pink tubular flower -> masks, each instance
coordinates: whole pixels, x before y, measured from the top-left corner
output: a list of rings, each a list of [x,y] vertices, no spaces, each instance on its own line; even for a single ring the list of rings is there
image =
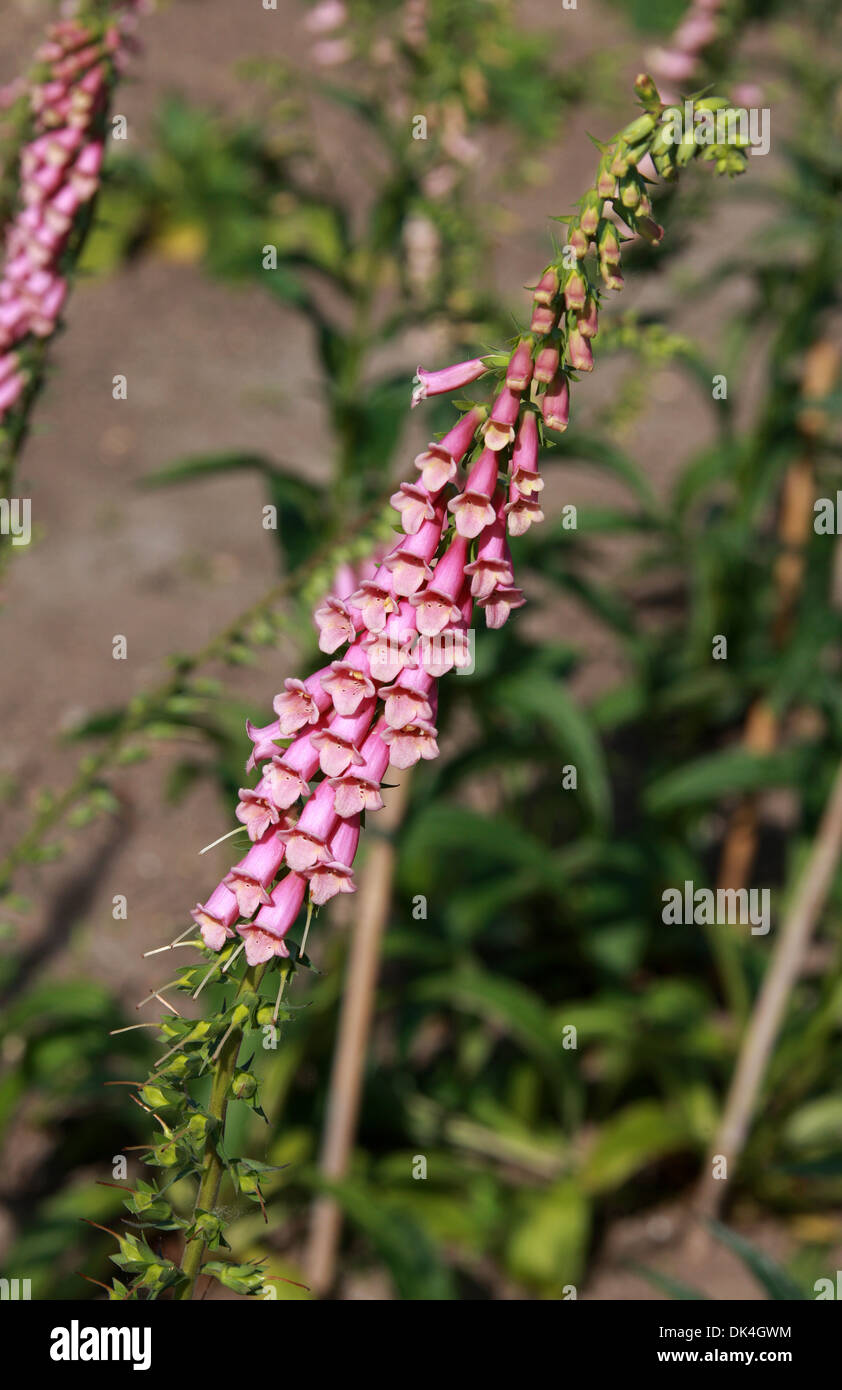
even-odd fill
[[[531,340],[522,340],[518,345],[509,362],[506,375],[506,385],[512,392],[523,392],[528,385],[533,373],[532,349]]]
[[[530,322],[531,331],[542,336],[547,336],[554,328],[558,319],[558,310],[539,304],[535,305]]]
[[[345,818],[353,816],[363,811],[381,809],[383,804],[380,792],[380,785],[389,761],[389,750],[382,736],[388,726],[385,718],[381,718],[362,745],[360,752],[361,760],[354,770],[328,780],[335,793],[334,808],[338,816]]]
[[[273,704],[278,717],[279,737],[289,737],[305,725],[317,723],[321,714],[328,710],[332,702],[330,693],[323,687],[322,678],[330,674],[332,667],[327,667],[315,673],[304,682],[293,677],[284,681],[284,692],[276,696]]]
[[[285,810],[300,797],[306,798],[309,793],[309,783],[319,766],[319,754],[312,741],[311,734],[301,733],[285,750],[273,754],[265,767],[258,790],[264,787],[275,806]]]
[[[413,409],[427,397],[461,389],[476,380],[485,373],[487,369],[482,358],[475,358],[432,372],[428,372],[419,366],[416,373],[411,402]]]
[[[506,387],[496,397],[490,418],[485,431],[485,446],[495,452],[499,452],[509,444],[514,436],[514,428],[517,421],[521,403],[520,394]]]
[[[576,324],[578,330],[583,337],[590,338],[596,337],[598,332],[598,311],[596,301],[590,296],[583,311],[577,315]]]
[[[458,465],[470,447],[475,433],[485,416],[485,408],[475,407],[463,414],[458,423],[437,443],[431,442],[425,451],[415,458],[415,466],[421,470],[423,484],[430,494],[435,495],[456,476]]]
[[[494,521],[494,510],[490,502],[496,487],[498,464],[497,452],[487,446],[479,456],[466,481],[465,490],[448,503],[448,509],[454,516],[457,531],[461,537],[471,539],[479,535],[485,527]]]
[[[558,432],[562,432],[567,429],[569,418],[569,388],[566,376],[562,373],[558,375],[545,392],[542,401],[542,413],[545,424],[550,428]]]
[[[289,957],[289,951],[284,942],[283,938],[295,921],[301,908],[307,886],[306,878],[291,872],[283,878],[273,891],[268,904],[260,908],[254,923],[242,925],[238,929],[245,942],[245,952],[247,961],[250,966],[264,963],[274,956]]]
[[[272,830],[250,848],[247,854],[229,873],[223,881],[236,897],[241,918],[249,918],[253,916],[259,905],[269,901],[268,888],[275,878],[284,856],[284,831],[278,833]]]
[[[364,581],[352,597],[360,612],[363,626],[368,632],[378,632],[382,631],[391,615],[397,611],[398,605],[391,584],[387,585],[375,579],[369,579]]]
[[[471,577],[471,592],[474,598],[481,601],[489,597],[498,586],[511,586],[513,582],[513,571],[510,552],[506,537],[505,516],[502,494],[498,494],[497,513],[495,520],[483,533],[475,561],[466,566],[465,573]]]
[[[413,595],[410,601],[416,609],[418,631],[426,636],[436,636],[452,621],[457,621],[461,615],[456,602],[463,585],[467,552],[467,540],[463,535],[456,535],[434,569],[433,582],[420,594]],[[489,502],[492,522],[494,514]]]
[[[530,495],[543,489],[544,483],[538,471],[537,463],[539,446],[537,418],[533,411],[527,411],[523,417],[512,457],[511,481],[515,484],[522,495]]]
[[[392,506],[400,513],[404,531],[408,534],[416,533],[424,521],[433,519],[435,511],[429,491],[425,487],[415,484],[403,483],[398,491],[390,499]]]
[[[402,601],[396,614],[389,619],[382,632],[366,636],[362,641],[367,651],[372,678],[377,684],[395,679],[405,666],[413,662],[412,648],[417,636],[417,623],[413,603],[414,595],[412,599]]]
[[[334,661],[321,678],[322,689],[327,692],[337,713],[343,717],[353,716],[364,702],[369,700],[375,693],[375,688],[369,673],[369,661],[366,652],[358,642],[347,650],[344,661]]]
[[[431,760],[438,756],[437,731],[433,725],[425,721],[419,721],[399,729],[387,728],[383,735],[384,741],[389,745],[391,762],[395,767],[404,770],[412,766],[421,759]]]
[[[8,226],[0,269],[0,353],[23,344],[28,337],[44,339],[54,334],[67,294],[65,255],[74,221],[99,188],[104,144],[99,134],[111,85],[123,65],[132,0],[125,0],[122,13],[104,37],[96,21],[79,16],[51,24],[35,58],[48,69],[29,89],[34,133],[21,151],[19,205]],[[0,424],[21,399],[30,380],[30,368],[4,378],[0,387]]]
[[[282,737],[278,720],[261,727],[254,726],[247,719],[246,726],[246,731],[254,746],[252,753],[246,765],[246,771],[252,771],[257,763],[274,756],[279,752],[278,742]]]
[[[509,492],[509,500],[505,508],[509,535],[515,537],[525,534],[533,523],[538,523],[544,521],[544,514],[539,502],[531,496],[522,494],[516,485],[511,484]]]
[[[590,372],[593,368],[593,356],[589,341],[578,328],[574,328],[569,334],[568,343],[568,361],[571,369],[581,371]]]
[[[220,950],[227,939],[231,939],[234,935],[232,928],[240,915],[237,898],[224,883],[220,882],[205,904],[197,903],[190,915],[199,927],[205,944],[209,949]]]
[[[425,523],[411,539],[400,543],[384,557],[383,567],[391,573],[394,593],[402,597],[409,597],[431,578],[432,573],[429,563],[437,551],[441,538],[443,512],[439,509],[435,518]]]
[[[573,270],[570,274],[565,285],[564,295],[566,305],[568,310],[579,311],[584,309],[587,295],[587,285],[584,277],[579,270]]]
[[[413,667],[403,671],[396,682],[389,686],[381,686],[380,695],[385,701],[385,718],[387,726],[392,729],[400,729],[411,723],[432,720],[433,710],[428,696],[434,684],[434,678],[420,667]]]
[[[357,745],[366,733],[370,725],[375,704],[374,699],[365,702],[355,716],[348,717],[335,717],[329,724],[311,734],[311,742],[318,752],[320,768],[326,777],[340,776],[352,763],[358,765],[363,761]]]
[[[280,833],[286,847],[286,862],[289,868],[296,872],[305,872],[318,863],[329,859],[328,841],[339,821],[334,805],[335,795],[329,781],[323,781],[304,809],[296,825]]]
[[[548,347],[541,350],[536,357],[533,376],[535,380],[543,384],[549,384],[553,379],[557,370],[559,361],[559,350],[554,347]]]
[[[512,609],[522,607],[526,601],[520,589],[510,586],[498,586],[487,598],[479,601],[479,605],[484,611],[488,628],[498,629],[503,626],[507,620]]]
[[[555,269],[550,267],[543,274],[533,293],[534,304],[546,306],[551,305],[558,292],[559,284],[558,275]]]
[[[270,827],[277,825],[281,818],[280,811],[264,788],[259,786],[255,789],[239,789],[240,800],[235,812],[237,819],[247,828],[251,841],[258,841]]]
[[[329,594],[314,612],[314,620],[319,631],[319,649],[329,654],[353,639],[358,627],[347,604],[339,598]]]
[[[309,874],[310,894],[312,902],[317,906],[321,906],[339,893],[350,893],[355,891],[352,866],[357,850],[360,833],[360,818],[358,814],[341,822],[329,841],[329,859],[316,864]]]

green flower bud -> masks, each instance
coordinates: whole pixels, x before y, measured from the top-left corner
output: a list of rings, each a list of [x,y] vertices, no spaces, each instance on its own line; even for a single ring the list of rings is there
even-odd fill
[[[238,1265],[212,1261],[205,1264],[202,1269],[203,1273],[215,1275],[224,1286],[235,1292],[243,1294],[258,1294],[263,1286],[263,1276],[260,1271],[249,1265]]]
[[[637,208],[641,200],[641,191],[636,179],[627,178],[620,181],[620,200],[623,207],[629,209],[633,209]]]
[[[197,1113],[192,1116],[187,1126],[187,1132],[191,1140],[195,1143],[200,1143],[204,1142],[212,1122],[209,1117],[201,1113]]]
[[[147,1083],[140,1092],[141,1098],[146,1105],[153,1109],[165,1108],[169,1102],[165,1094],[159,1087],[151,1083]]]
[[[620,246],[616,230],[613,224],[607,220],[602,223],[598,234],[597,243],[600,260],[610,265],[618,265],[620,261]]]
[[[250,1072],[240,1071],[233,1078],[231,1084],[231,1093],[236,1099],[249,1100],[257,1093],[257,1080]]]
[[[649,113],[645,113],[625,127],[619,138],[630,145],[637,144],[655,128],[655,117]]]
[[[634,85],[637,93],[641,101],[646,104],[653,103],[659,103],[660,100],[658,91],[654,82],[650,75],[641,73],[636,76]]]

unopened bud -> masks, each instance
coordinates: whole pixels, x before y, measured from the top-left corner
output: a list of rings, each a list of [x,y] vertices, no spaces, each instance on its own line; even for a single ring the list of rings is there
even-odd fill
[[[545,424],[550,428],[558,432],[562,432],[567,429],[569,418],[569,389],[566,376],[559,374],[553,381],[544,394],[541,401],[542,413]]]
[[[645,113],[625,127],[619,138],[629,145],[633,145],[639,142],[655,128],[655,119],[653,115]]]
[[[558,276],[555,268],[547,268],[533,292],[533,299],[536,304],[550,306],[558,291]]]
[[[641,73],[636,76],[634,85],[637,93],[642,102],[646,104],[653,104],[659,102],[659,94],[656,86],[651,76],[647,74]]]
[[[641,197],[641,192],[638,183],[632,178],[627,178],[620,181],[620,200],[623,207],[627,209],[634,209],[638,207]]]
[[[541,350],[536,357],[533,374],[534,380],[547,385],[551,382],[557,371],[559,359],[559,349],[552,347],[548,347]]]
[[[557,311],[539,304],[534,308],[530,324],[531,331],[541,336],[545,336],[550,333],[555,326],[557,318]]]
[[[582,259],[587,253],[590,244],[589,237],[581,226],[576,226],[571,231],[568,238],[568,243],[573,250],[578,259]]]
[[[532,341],[524,338],[518,345],[509,362],[506,374],[506,383],[511,391],[521,391],[525,390],[532,376],[533,369],[532,356]]]
[[[568,337],[567,356],[570,367],[574,370],[588,372],[593,369],[593,356],[589,341],[584,337],[578,329],[573,329]]]
[[[570,273],[566,283],[564,292],[565,302],[568,309],[577,311],[584,308],[586,301],[587,289],[586,282],[580,271],[576,270]]]
[[[250,1072],[240,1071],[233,1078],[231,1084],[231,1091],[233,1096],[238,1099],[245,1100],[251,1099],[257,1091],[257,1080]]]
[[[657,245],[661,240],[664,234],[664,229],[650,217],[641,217],[636,220],[635,225],[635,230],[648,241],[652,244]]]

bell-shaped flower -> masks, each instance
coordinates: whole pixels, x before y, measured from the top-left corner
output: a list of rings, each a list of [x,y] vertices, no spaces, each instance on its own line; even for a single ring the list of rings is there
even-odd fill
[[[304,681],[294,678],[285,679],[284,691],[275,697],[273,705],[278,717],[279,737],[290,737],[306,724],[316,724],[320,716],[328,710],[332,702],[330,693],[324,688],[322,678],[330,673],[331,668],[327,667],[313,674]]]
[[[434,519],[424,523],[414,536],[400,543],[384,557],[382,564],[385,569],[391,573],[394,594],[407,598],[429,580],[432,574],[429,563],[435,554],[441,541],[442,521],[442,512],[439,508]]]
[[[567,378],[563,373],[559,373],[550,385],[544,394],[541,402],[543,419],[547,427],[557,432],[562,432],[566,430],[569,422],[569,388]]]
[[[309,874],[310,896],[314,905],[321,906],[339,893],[351,893],[355,891],[355,886],[352,868],[357,849],[360,833],[360,818],[358,814],[341,822],[329,841],[329,859],[316,864]]]
[[[433,678],[423,668],[413,667],[403,671],[397,681],[391,685],[381,687],[379,694],[385,701],[384,711],[387,725],[393,729],[399,729],[417,721],[432,721],[433,711],[428,695],[434,683]]]
[[[544,483],[539,473],[537,464],[539,445],[537,418],[533,411],[528,411],[524,415],[512,455],[511,481],[522,495],[530,495],[543,489]]]
[[[431,442],[425,450],[414,459],[415,466],[421,470],[422,482],[429,493],[435,495],[456,476],[458,465],[471,446],[476,431],[486,415],[485,407],[477,406],[464,413],[454,427],[438,442]]]
[[[496,486],[498,467],[497,453],[489,447],[485,447],[468,475],[464,491],[448,503],[448,509],[454,516],[457,531],[460,537],[472,539],[479,535],[483,529],[493,521],[494,513],[491,501]]]
[[[326,653],[332,653],[347,642],[352,641],[358,629],[350,609],[344,601],[332,595],[328,595],[314,612],[314,620],[319,631],[319,649]]]
[[[361,762],[340,776],[330,778],[329,782],[335,791],[334,810],[342,818],[353,816],[365,810],[379,810],[383,804],[380,792],[380,785],[389,761],[389,749],[382,736],[388,726],[385,718],[381,718],[371,731],[360,749]]]
[[[218,885],[205,904],[197,903],[190,915],[199,927],[205,944],[211,950],[220,950],[226,941],[234,936],[233,925],[238,919],[240,914],[237,898],[223,882]]]
[[[402,525],[406,534],[415,534],[425,520],[432,520],[435,514],[435,510],[430,494],[427,489],[419,484],[403,483],[397,492],[390,497],[391,505],[400,513]]]
[[[508,619],[509,615],[512,610],[523,606],[526,600],[521,590],[513,586],[498,586],[488,597],[479,601],[479,606],[484,610],[487,626],[495,629],[503,626]]]
[[[422,759],[431,760],[438,756],[437,729],[425,720],[398,729],[387,728],[383,735],[384,740],[390,747],[390,760],[393,766],[400,769],[407,769]]]
[[[510,586],[513,582],[513,572],[510,552],[506,536],[505,515],[502,493],[498,493],[498,503],[495,521],[484,531],[477,552],[477,559],[465,567],[465,573],[471,577],[471,593],[476,600],[484,600],[499,586]]]
[[[243,859],[228,873],[223,881],[237,899],[240,915],[245,918],[251,918],[259,905],[269,901],[268,888],[274,880],[284,857],[284,835],[288,832],[285,828],[280,832],[273,830],[266,834],[263,839],[252,845]]]
[[[520,393],[512,390],[507,386],[495,398],[489,420],[486,425],[484,436],[486,447],[494,452],[498,452],[507,447],[514,437],[515,428],[521,404]]]
[[[284,937],[294,923],[302,906],[308,880],[296,873],[288,873],[273,890],[268,904],[261,907],[253,923],[249,925],[243,925],[238,929],[245,942],[245,952],[248,965],[262,964],[276,956],[284,958],[289,957],[289,950],[284,941]]]
[[[369,674],[369,660],[361,644],[357,643],[349,648],[343,660],[333,662],[327,672],[323,673],[321,682],[323,690],[328,693],[338,714],[343,717],[353,716],[363,702],[375,694],[374,684]]]
[[[334,805],[335,793],[329,782],[323,781],[304,808],[296,825],[282,832],[286,848],[286,863],[293,872],[306,872],[316,864],[329,859],[328,841],[339,821]]]
[[[432,582],[419,594],[413,595],[410,601],[416,609],[417,626],[420,633],[426,636],[436,636],[451,622],[458,621],[460,614],[456,601],[462,591],[467,554],[467,540],[463,535],[456,535],[436,566]],[[494,513],[489,500],[490,520],[494,520]]]
[[[509,361],[506,373],[506,385],[512,392],[521,392],[525,390],[531,380],[533,372],[532,347],[531,339],[525,339],[520,341]]]
[[[372,699],[365,702],[353,717],[336,717],[327,725],[311,734],[311,740],[319,755],[320,768],[327,778],[339,776],[351,765],[360,765],[363,760],[358,746],[370,727],[376,702]]]
[[[385,576],[383,580],[373,578],[363,581],[351,598],[361,613],[362,625],[368,632],[377,633],[382,631],[390,615],[397,611],[398,605],[393,592],[392,581]]]

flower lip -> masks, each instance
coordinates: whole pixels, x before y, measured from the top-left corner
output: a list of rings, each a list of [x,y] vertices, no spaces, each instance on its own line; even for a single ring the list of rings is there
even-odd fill
[[[319,630],[319,648],[324,652],[331,653],[347,642],[352,640],[356,632],[356,626],[346,602],[330,594],[314,612],[314,620]]]
[[[411,535],[417,533],[424,521],[433,519],[435,511],[429,492],[419,484],[403,483],[397,492],[390,497],[391,505],[400,512],[404,532]]]

